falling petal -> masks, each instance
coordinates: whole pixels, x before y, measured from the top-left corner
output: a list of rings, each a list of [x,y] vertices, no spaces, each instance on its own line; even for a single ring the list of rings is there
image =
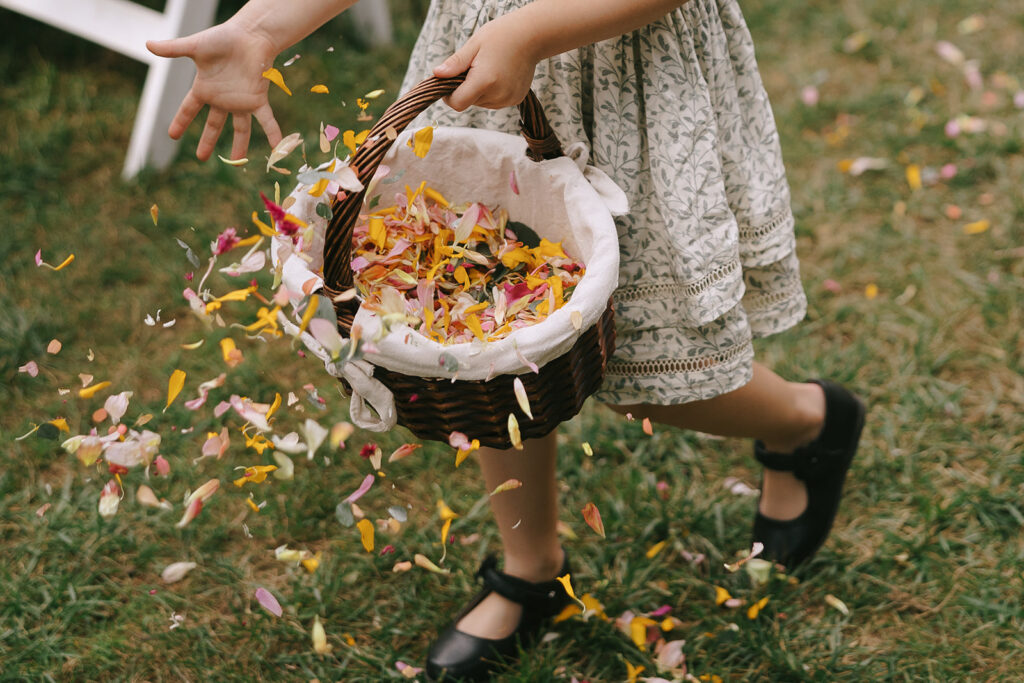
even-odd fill
[[[643,432],[649,436],[653,436],[653,428],[650,419],[645,417],[642,422],[642,426]]]
[[[593,450],[589,442],[583,442],[581,445],[583,451],[585,455],[589,456],[593,456]]]
[[[521,409],[530,419],[534,419],[530,406],[528,397],[525,388],[521,379],[518,376],[513,379],[513,386],[516,399]]]
[[[647,559],[651,559],[655,557],[664,547],[668,541],[660,541],[647,550],[645,554]]]
[[[489,495],[493,496],[503,492],[519,488],[523,485],[520,480],[512,478],[507,480],[495,488]]]
[[[371,487],[374,481],[374,475],[368,474],[364,479],[359,488],[343,501],[345,503],[353,503],[363,496]]]
[[[312,93],[323,94],[328,94],[329,90],[327,86],[323,84],[317,84],[312,86],[310,90]]]
[[[865,296],[868,300],[872,300],[876,298],[879,293],[879,289],[876,283],[869,283],[865,288],[864,292]]]
[[[509,182],[511,190],[514,194],[519,195],[519,189],[516,177],[514,170],[510,172]]]
[[[748,619],[755,619],[759,613],[769,601],[769,596],[766,596],[750,606],[747,611],[747,615]]]
[[[408,443],[400,446],[389,456],[388,463],[394,462],[402,459],[406,457],[422,446],[422,444],[414,444]]]
[[[218,154],[218,158],[224,163],[231,166],[238,167],[246,165],[249,161],[248,157],[244,157],[239,159],[229,159],[222,156]]]
[[[282,74],[275,68],[270,68],[262,73],[262,76],[276,85],[291,97],[292,93],[285,83]]]
[[[254,594],[255,598],[264,609],[278,617],[282,617],[283,611],[281,605],[273,594],[263,587],[258,587]]]
[[[292,133],[281,140],[275,147],[268,158],[267,167],[268,172],[272,165],[288,156],[302,141],[302,137],[297,133]]]
[[[371,100],[378,98],[386,92],[384,89],[376,89],[368,93],[363,96],[364,99]]]
[[[154,226],[158,225],[159,208],[157,204],[153,204],[150,208],[150,213]]]
[[[169,379],[168,388],[168,396],[164,411],[172,404],[174,400],[183,388],[186,376],[185,372],[179,369],[175,369]]]
[[[442,574],[446,574],[450,573],[450,570],[441,568],[424,555],[417,553],[414,557],[415,565],[434,573]]]
[[[963,230],[965,234],[971,235],[983,233],[989,229],[991,224],[989,220],[983,219],[976,221],[964,225]]]
[[[48,344],[47,349],[47,353],[54,355],[58,354],[62,348],[62,343],[56,339],[52,339]]]
[[[915,191],[920,189],[922,185],[921,168],[916,164],[911,164],[906,167],[905,173],[908,184],[911,190]]]
[[[582,313],[578,310],[573,310],[570,314],[570,321],[573,326],[578,332],[582,327]]]
[[[79,396],[84,399],[92,398],[95,394],[112,385],[110,381],[103,381],[91,386],[89,386],[79,390]]]
[[[513,413],[509,413],[508,420],[508,430],[513,447],[517,450],[522,450],[523,448],[518,421]]]
[[[596,505],[592,502],[588,502],[585,506],[582,511],[583,516],[587,524],[604,539],[606,536],[605,531],[600,513]]]

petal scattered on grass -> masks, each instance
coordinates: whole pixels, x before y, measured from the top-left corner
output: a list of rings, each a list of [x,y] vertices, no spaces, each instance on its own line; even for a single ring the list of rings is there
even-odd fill
[[[196,562],[176,562],[167,566],[161,573],[161,579],[166,583],[174,583],[181,580],[193,569],[198,566]]]
[[[769,596],[765,596],[755,603],[750,606],[747,611],[747,615],[748,619],[755,619],[763,608],[769,601]]]
[[[850,610],[844,602],[832,594],[828,594],[824,597],[826,603],[840,612],[845,616],[849,616]]]
[[[327,643],[326,632],[320,620],[319,615],[315,615],[315,617],[311,632],[311,637],[314,650],[317,654],[324,655],[329,655],[332,651],[332,647]]]
[[[990,221],[986,219],[975,221],[964,225],[963,230],[964,234],[973,235],[982,233],[988,230],[991,225]]]
[[[367,474],[357,490],[347,497],[343,502],[351,504],[360,499],[371,487],[374,481],[374,474]]]
[[[279,602],[273,594],[263,587],[258,587],[254,594],[255,598],[264,609],[278,617],[282,617],[283,611]]]
[[[366,519],[361,519],[356,525],[360,532],[362,545],[367,552],[372,552],[374,548],[374,530],[373,523]]]
[[[441,568],[424,555],[418,553],[414,555],[414,561],[415,565],[428,571],[439,574],[449,574],[450,570]],[[396,569],[398,566],[396,563]]]

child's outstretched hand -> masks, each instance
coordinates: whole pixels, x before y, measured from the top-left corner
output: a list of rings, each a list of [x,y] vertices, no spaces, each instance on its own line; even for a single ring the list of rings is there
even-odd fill
[[[480,27],[461,48],[432,71],[436,77],[452,77],[468,70],[466,80],[444,102],[457,111],[462,111],[472,105],[494,109],[517,105],[524,99],[531,85],[535,69],[540,57],[531,52],[531,35],[514,12],[500,17]]]
[[[171,139],[179,139],[205,105],[209,105],[209,112],[196,151],[197,158],[205,161],[210,157],[227,119],[228,114],[232,114],[234,134],[230,158],[237,159],[246,155],[251,133],[251,116],[255,116],[263,129],[271,146],[275,146],[283,137],[268,100],[269,81],[261,74],[271,66],[276,53],[268,37],[228,22],[186,37],[159,41],[146,41],[147,48],[155,55],[168,58],[187,57],[195,61],[197,73],[191,88],[183,100],[168,130]]]

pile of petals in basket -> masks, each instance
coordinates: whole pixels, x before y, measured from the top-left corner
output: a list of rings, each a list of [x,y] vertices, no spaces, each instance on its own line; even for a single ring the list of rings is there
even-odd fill
[[[369,214],[354,227],[352,267],[355,283],[368,309],[403,315],[407,323],[422,334],[442,344],[499,340],[514,330],[540,321],[566,303],[585,272],[584,266],[566,255],[560,244],[539,237],[529,227],[509,220],[507,211],[476,203],[452,205],[439,193],[422,183],[417,189],[396,194],[394,205]]]

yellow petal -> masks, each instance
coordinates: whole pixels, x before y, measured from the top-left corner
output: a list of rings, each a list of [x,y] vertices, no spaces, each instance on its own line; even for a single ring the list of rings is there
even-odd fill
[[[641,618],[634,617],[629,624],[630,632],[630,638],[637,647],[642,650],[646,650],[647,627],[646,620]]]
[[[874,283],[869,283],[865,288],[865,297],[870,300],[875,298],[878,296],[879,290],[878,286]]]
[[[242,166],[248,163],[249,159],[246,157],[238,159],[229,159],[222,156],[218,154],[218,158],[224,163],[231,166],[238,167]]]
[[[626,662],[627,670],[628,674],[627,683],[635,683],[638,679],[639,674],[645,670],[645,666],[635,666],[628,662]]]
[[[65,418],[56,418],[48,423],[58,428],[60,431],[69,432],[69,427],[67,422]]]
[[[920,167],[916,164],[911,164],[906,167],[906,179],[911,190],[917,190],[921,188],[922,184]]]
[[[285,83],[282,74],[275,68],[270,68],[262,73],[262,76],[276,85],[284,91],[291,97],[292,93]]]
[[[329,182],[327,178],[321,178],[308,190],[308,194],[314,197],[320,197],[325,191],[328,186]]]
[[[158,222],[159,209],[157,204],[153,204],[150,209],[150,213],[155,227]]]
[[[74,261],[75,255],[72,253],[60,264],[52,269],[55,271],[59,271]]]
[[[565,590],[569,597],[575,601],[579,602],[578,598],[575,595],[571,583],[571,574],[567,574],[563,576],[556,577],[558,581],[562,584]]]
[[[411,142],[413,149],[415,155],[420,158],[424,158],[428,152],[431,146],[433,137],[433,127],[428,126],[419,130],[415,133]]]
[[[306,330],[310,322],[319,308],[319,295],[312,294],[302,317],[299,329],[299,335]]]
[[[103,381],[91,386],[79,390],[79,396],[84,399],[92,398],[95,394],[111,385],[111,381]]]
[[[378,249],[384,249],[386,242],[387,232],[383,217],[371,217],[369,221],[368,230],[368,234],[370,239]]]
[[[715,600],[715,604],[719,606],[723,604],[732,597],[728,591],[724,588],[717,586],[715,586],[716,595]]]
[[[582,449],[587,456],[593,456],[593,450],[589,442],[582,442]]]
[[[987,231],[990,227],[990,220],[983,219],[966,224],[963,228],[964,234],[979,234]]]
[[[749,619],[753,619],[757,617],[761,609],[767,604],[769,600],[768,595],[760,600],[749,607],[747,611],[747,615]]]
[[[323,84],[317,84],[312,86],[310,90],[312,93],[323,94],[328,94],[329,90],[327,86]]]
[[[267,412],[265,416],[265,419],[269,420],[271,416],[282,404],[282,398],[280,393],[275,392],[275,398]]]
[[[460,515],[451,510],[443,500],[438,500],[437,506],[440,516],[443,520],[448,520],[456,518]]]
[[[654,558],[664,547],[668,541],[662,541],[657,543],[650,548],[646,552],[646,557],[650,559]]]
[[[169,379],[168,388],[168,396],[164,411],[169,407],[183,388],[186,376],[185,372],[179,369],[175,369]]]
[[[363,546],[367,552],[372,552],[374,549],[374,528],[372,522],[366,519],[363,519],[356,523],[361,535],[361,541]]]
[[[364,99],[370,100],[375,99],[385,93],[385,89],[376,89],[364,95]]]

